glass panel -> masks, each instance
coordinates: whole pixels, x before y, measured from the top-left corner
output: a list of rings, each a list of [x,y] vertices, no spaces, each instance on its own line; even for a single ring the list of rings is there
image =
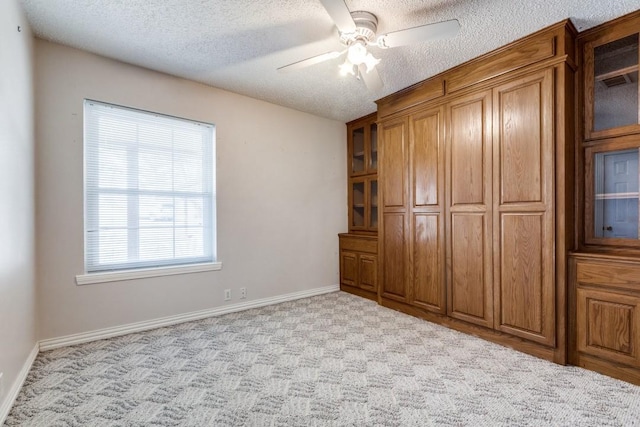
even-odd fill
[[[141,195],[139,198],[139,227],[173,226],[174,216],[174,199],[171,197],[147,195]]]
[[[353,202],[352,211],[352,226],[356,226],[360,227],[364,226],[365,214],[365,208],[364,199],[365,189],[364,182],[357,182],[352,185]]]
[[[638,206],[639,200],[638,149],[625,150],[597,153],[594,158],[595,170],[595,190],[594,237],[605,238],[621,238],[638,239]]]
[[[596,131],[629,125],[638,124],[638,33],[597,47],[594,51],[594,72],[595,76],[594,89],[594,120],[593,129]]]
[[[99,231],[99,243],[98,262],[102,265],[106,265],[115,263],[128,262],[127,229],[106,229]]]
[[[371,228],[378,228],[378,189],[377,180],[371,180],[370,183],[370,196],[371,204],[370,215],[370,219],[369,223]]]
[[[371,163],[370,168],[374,170],[377,169],[378,158],[377,143],[377,124],[373,123],[370,128],[370,136],[371,142],[370,140],[371,152]]]
[[[365,170],[365,149],[364,128],[359,128],[352,131],[353,154],[352,163],[352,172],[361,172]]]

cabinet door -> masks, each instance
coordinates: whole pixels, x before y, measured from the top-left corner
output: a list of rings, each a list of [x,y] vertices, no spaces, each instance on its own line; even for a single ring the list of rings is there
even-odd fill
[[[591,34],[583,43],[584,69],[585,135],[586,139],[603,138],[640,132],[638,78],[639,50],[639,40],[638,27],[640,20],[636,18],[621,22],[600,32]]]
[[[547,69],[507,83],[494,89],[494,237],[495,258],[494,264],[496,328],[504,332],[551,346],[555,345],[556,316],[555,300],[554,231],[555,226],[554,209],[554,104],[553,69]]]
[[[365,123],[353,125],[349,130],[348,139],[349,144],[348,151],[350,162],[349,176],[363,175],[367,173],[368,164],[367,151],[367,142],[368,130]]]
[[[379,142],[380,155],[379,170],[379,197],[382,208],[381,222],[379,226],[379,249],[378,254],[380,258],[379,275],[381,282],[381,296],[403,302],[407,302],[408,289],[409,245],[408,232],[409,228],[408,219],[408,145],[407,118],[382,123],[380,132],[381,138]]]
[[[369,132],[368,161],[368,169],[369,173],[376,173],[378,168],[378,160],[377,127],[377,123],[373,122],[368,124]]]
[[[378,225],[378,181],[376,177],[368,179],[368,187],[367,191],[368,199],[368,222],[367,226],[370,231],[377,231]]]
[[[349,231],[363,231],[368,229],[369,207],[369,194],[368,181],[366,177],[349,178]]]
[[[407,254],[408,242],[406,238],[407,233],[406,214],[400,213],[384,213],[383,217],[381,234],[379,238],[380,244],[379,254],[382,256],[382,262],[380,268],[381,272],[380,277],[382,281],[382,296],[388,298],[398,300],[403,302],[407,302],[407,276],[408,258]]]
[[[448,167],[447,182],[447,212],[449,220],[447,231],[447,313],[453,317],[493,329],[492,230],[492,144],[491,122],[492,100],[490,91],[484,91],[454,101],[447,106],[448,139],[447,150],[447,163]]]
[[[445,153],[443,137],[443,108],[438,108],[410,116],[410,146],[411,218],[412,291],[410,296],[412,304],[431,311],[445,313],[444,246],[444,165]]]
[[[341,284],[353,286],[357,286],[358,280],[358,269],[357,254],[352,252],[341,251],[340,258],[340,280]]]
[[[408,135],[406,118],[392,122],[383,124],[382,139],[380,142],[381,158],[381,165],[379,176],[381,181],[382,189],[383,208],[386,212],[390,209],[397,208],[402,210],[406,209],[408,187],[407,183],[408,165]]]
[[[638,347],[640,343],[640,329],[638,325],[638,319],[640,315],[640,298],[633,296],[589,289],[577,289],[577,347],[578,351],[602,358],[610,361],[640,367],[640,352]]]
[[[377,292],[377,257],[373,255],[360,254],[358,262],[359,268],[359,284],[360,288],[374,292]]]

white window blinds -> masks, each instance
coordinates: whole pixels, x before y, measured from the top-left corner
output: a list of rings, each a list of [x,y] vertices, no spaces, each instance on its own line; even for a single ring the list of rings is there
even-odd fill
[[[87,272],[107,271],[211,262],[215,261],[215,149],[213,125],[93,101],[84,100],[85,179],[85,267]]]

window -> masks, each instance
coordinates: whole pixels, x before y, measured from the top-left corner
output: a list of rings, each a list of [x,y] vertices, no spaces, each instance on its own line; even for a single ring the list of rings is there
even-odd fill
[[[85,181],[85,270],[89,273],[214,262],[216,258],[215,213],[215,158],[214,125],[93,101],[84,100]]]

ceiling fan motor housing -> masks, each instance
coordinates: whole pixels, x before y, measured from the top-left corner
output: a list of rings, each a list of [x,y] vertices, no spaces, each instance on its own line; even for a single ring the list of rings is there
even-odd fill
[[[356,31],[347,33],[345,32],[340,32],[340,40],[344,45],[349,46],[359,40],[363,41],[366,43],[371,43],[375,39],[378,21],[375,15],[369,12],[363,11],[355,11],[350,13],[356,26]]]

